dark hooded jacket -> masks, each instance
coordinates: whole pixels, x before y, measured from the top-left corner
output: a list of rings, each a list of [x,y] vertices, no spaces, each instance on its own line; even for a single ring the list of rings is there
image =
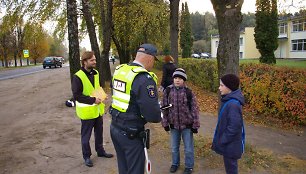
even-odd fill
[[[219,112],[218,123],[216,127],[215,133],[212,145],[212,150],[219,154],[229,158],[237,159],[241,158],[243,151],[244,145],[242,132],[243,124],[242,109],[242,105],[244,105],[245,101],[240,89],[232,92],[226,95],[222,96],[221,103],[221,108]],[[223,107],[227,101],[232,100],[228,102],[224,108]],[[221,110],[223,110],[221,114]]]
[[[165,90],[165,88],[173,83],[173,78],[172,76],[176,68],[175,64],[171,62],[167,62],[169,63],[165,63],[163,66],[163,73],[162,78],[161,85]]]

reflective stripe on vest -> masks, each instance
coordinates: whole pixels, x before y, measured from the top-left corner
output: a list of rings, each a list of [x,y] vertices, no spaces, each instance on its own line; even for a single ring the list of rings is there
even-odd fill
[[[105,105],[102,103],[98,105],[94,103],[94,104],[91,105],[83,103],[76,101],[76,113],[79,118],[83,120],[87,120],[96,118],[104,114],[104,109]],[[90,95],[93,91],[94,90],[99,88],[100,86],[99,79],[99,75],[97,71],[95,70],[97,73],[98,74],[94,75],[94,86],[92,86],[92,84],[85,73],[81,70],[80,70],[75,74],[81,79],[83,86],[82,94],[86,96],[90,96]]]
[[[147,73],[152,77],[156,84],[157,84],[157,77],[153,72],[149,72],[145,69],[143,67],[137,66],[130,66],[126,64],[122,64],[122,65],[117,66],[113,76],[112,82],[113,86],[112,93],[113,91],[112,99],[113,99],[112,103],[112,107],[120,111],[121,112],[126,112],[127,109],[129,105],[130,99],[130,93],[132,85],[134,79],[139,73],[143,73],[143,72]]]

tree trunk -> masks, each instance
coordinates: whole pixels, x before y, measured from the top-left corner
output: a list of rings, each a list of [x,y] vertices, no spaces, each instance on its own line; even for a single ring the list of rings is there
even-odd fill
[[[112,38],[114,42],[119,55],[120,63],[120,64],[127,63],[130,61],[130,51],[128,49],[128,45],[120,45],[120,43],[118,39],[113,35],[112,34]],[[121,43],[123,43],[122,41]]]
[[[7,62],[8,54],[8,47],[10,47],[6,44],[8,44],[7,38],[8,34],[4,34],[3,37],[4,38],[1,38],[2,45],[3,51],[3,55],[4,67],[6,67],[7,69],[8,65],[8,60]]]
[[[240,29],[240,25],[242,21],[241,8],[244,0],[230,0],[229,2],[226,0],[211,0],[214,8],[217,20],[219,35],[219,39],[220,37],[217,53],[218,75],[219,79],[224,75],[230,73],[235,74],[239,76],[239,45]],[[219,110],[221,105],[221,96],[219,92]]]
[[[5,67],[8,68],[8,63],[7,59],[8,55],[6,50],[4,53],[4,59]]]
[[[171,56],[174,58],[176,66],[178,63],[178,36],[179,28],[178,24],[179,10],[179,6],[180,0],[170,0],[170,33],[171,51]]]
[[[17,67],[17,53],[14,53],[14,66]]]
[[[77,13],[77,7],[76,0],[66,0],[67,8],[67,12],[68,30],[69,50],[69,55],[70,73],[70,77],[72,81],[72,77],[80,68],[80,58],[79,43],[78,32]]]
[[[20,64],[21,68],[23,65],[22,61],[22,57],[20,57]]]
[[[105,86],[105,82],[103,76],[105,69],[105,67],[103,67],[103,60],[101,59],[99,46],[97,40],[96,32],[93,19],[92,20],[92,15],[90,11],[89,3],[91,3],[87,0],[82,0],[82,3],[83,9],[82,9],[88,32],[92,50],[93,50],[97,61],[97,70],[99,71],[100,79],[100,84],[103,88]]]
[[[231,1],[223,0],[211,0],[214,8],[217,20],[218,25],[219,37],[220,38],[217,53],[218,72],[219,78],[225,74],[231,73],[239,75],[239,47],[240,27],[242,20],[241,8],[244,0],[229,0]]]
[[[18,24],[17,31],[17,39],[18,45],[17,43],[18,50],[17,48],[18,52],[18,56],[20,59],[21,67],[22,65],[22,55],[23,51],[24,39],[23,41],[24,37],[24,32],[21,26],[19,25]],[[17,67],[17,59],[15,62],[15,66]]]
[[[16,39],[16,35],[14,35],[13,46],[13,50],[14,64],[15,68],[17,66],[17,62],[18,48],[18,36]]]
[[[132,26],[131,25],[128,20],[125,20],[124,23],[124,28],[122,32],[125,34],[121,35],[120,33],[120,35],[116,37],[117,36],[112,35],[113,40],[115,44],[119,55],[120,63],[121,64],[125,63],[129,63],[130,59],[130,38],[130,34]],[[125,19],[129,19],[133,17],[129,10],[125,10],[124,13]],[[126,0],[123,2],[125,5],[126,9],[129,9],[130,3],[131,5],[131,0]],[[113,30],[111,31],[114,31],[114,27]]]
[[[102,80],[104,84],[106,80],[107,81],[111,80],[111,73],[109,63],[109,53],[111,44],[112,26],[112,17],[113,1],[111,0],[107,0],[107,12],[105,15],[105,11],[104,0],[100,0],[101,20],[102,31],[103,43],[103,49],[101,53],[102,62],[104,69],[102,79]]]

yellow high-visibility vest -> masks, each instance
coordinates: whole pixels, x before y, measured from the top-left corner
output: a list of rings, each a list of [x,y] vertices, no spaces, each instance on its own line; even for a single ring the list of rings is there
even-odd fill
[[[112,100],[112,107],[116,109],[121,112],[126,112],[127,109],[129,105],[130,99],[130,93],[132,86],[133,81],[136,76],[140,73],[146,72],[147,73],[152,77],[156,84],[157,84],[157,77],[153,72],[149,72],[145,69],[143,67],[137,66],[131,66],[126,64],[122,64],[122,65],[117,66],[113,76],[112,82],[113,86],[112,93],[113,91]]]
[[[76,113],[79,118],[83,120],[87,120],[96,118],[104,114],[104,110],[105,106],[103,103],[97,104],[95,104],[95,103],[91,105],[83,103],[76,101]],[[90,96],[90,95],[94,90],[99,88],[100,86],[99,79],[99,75],[98,71],[95,70],[97,74],[95,75],[94,76],[94,86],[93,86],[85,73],[81,70],[80,70],[74,75],[76,75],[81,79],[83,86],[83,90],[82,94],[86,96]]]

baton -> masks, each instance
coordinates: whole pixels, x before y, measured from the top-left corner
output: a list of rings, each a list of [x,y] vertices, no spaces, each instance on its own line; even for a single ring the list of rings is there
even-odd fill
[[[148,156],[147,148],[147,144],[149,140],[149,130],[148,128],[145,132],[145,137],[143,139],[144,148],[145,156],[145,165],[146,173],[149,174],[151,173],[151,162]]]
[[[146,161],[145,163],[146,173],[149,174],[151,173],[151,161],[149,159],[147,149],[145,146],[144,149]]]

